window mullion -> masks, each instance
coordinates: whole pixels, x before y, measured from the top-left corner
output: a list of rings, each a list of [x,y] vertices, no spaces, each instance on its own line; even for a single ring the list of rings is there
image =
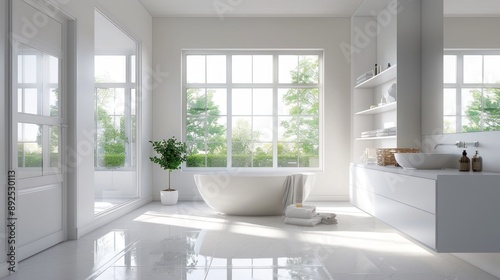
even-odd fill
[[[456,132],[462,132],[462,100],[463,76],[463,54],[458,54],[457,57],[457,77],[456,98],[456,108],[457,112],[456,127]]]
[[[278,130],[279,126],[278,113],[278,81],[279,77],[278,58],[278,54],[274,54],[273,57],[273,164],[273,168],[278,168]]]
[[[226,104],[227,104],[226,133],[226,159],[228,168],[232,167],[232,91],[233,87],[232,80],[232,57],[229,53],[226,56],[226,73],[227,93]]]

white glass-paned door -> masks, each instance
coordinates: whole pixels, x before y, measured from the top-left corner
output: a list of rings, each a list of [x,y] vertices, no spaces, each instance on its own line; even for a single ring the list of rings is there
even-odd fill
[[[65,239],[65,184],[63,151],[65,143],[64,131],[65,123],[65,88],[63,68],[65,62],[63,44],[65,20],[57,16],[45,14],[43,8],[21,1],[13,1],[13,17],[12,28],[15,35],[12,39],[12,85],[11,96],[12,104],[11,147],[12,151],[11,166],[15,168],[17,180],[17,210],[18,226],[17,230],[18,260],[21,260],[62,241]],[[31,19],[36,17],[45,19],[46,24],[34,34],[23,33],[23,19]]]

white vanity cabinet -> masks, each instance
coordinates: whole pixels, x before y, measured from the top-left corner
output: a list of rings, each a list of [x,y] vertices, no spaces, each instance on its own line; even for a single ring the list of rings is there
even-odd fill
[[[477,173],[468,172],[464,173],[452,169],[446,170],[403,170],[402,168],[355,164],[350,165],[350,195],[352,204],[379,219],[437,252],[500,252],[500,174],[483,172]]]

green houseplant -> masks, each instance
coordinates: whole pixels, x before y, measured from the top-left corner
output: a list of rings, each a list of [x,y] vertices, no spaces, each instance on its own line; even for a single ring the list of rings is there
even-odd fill
[[[182,163],[187,160],[187,148],[185,142],[179,141],[174,137],[171,138],[158,141],[150,141],[151,145],[152,143],[153,150],[158,154],[153,157],[150,157],[150,160],[154,163],[158,164],[162,168],[169,171],[168,182],[168,188],[161,191],[160,193],[163,204],[171,205],[177,203],[178,195],[178,190],[171,188],[170,182],[171,172],[174,170],[180,169]]]

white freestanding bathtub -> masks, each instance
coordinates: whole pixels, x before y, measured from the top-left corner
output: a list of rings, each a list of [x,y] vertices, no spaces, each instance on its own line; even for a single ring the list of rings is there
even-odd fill
[[[252,174],[240,175],[233,175],[227,173],[217,173],[195,174],[194,179],[200,194],[209,207],[221,213],[229,215],[257,216],[270,215],[283,215],[283,200],[286,190],[285,181],[288,175],[256,175]],[[315,177],[315,173],[301,173],[301,184],[303,191],[303,200],[307,199],[314,185]]]

